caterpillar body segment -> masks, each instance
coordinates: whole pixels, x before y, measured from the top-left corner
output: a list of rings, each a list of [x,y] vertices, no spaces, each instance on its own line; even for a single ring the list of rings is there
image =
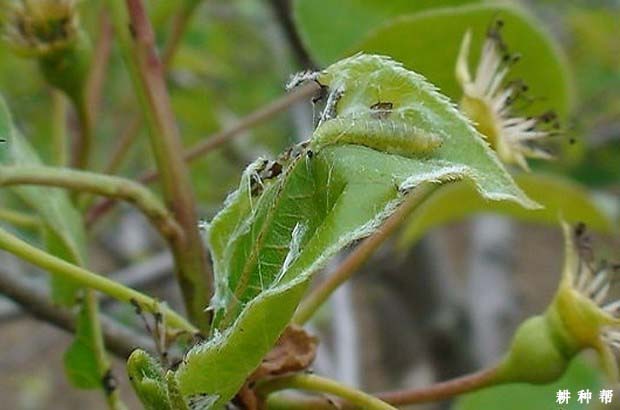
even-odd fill
[[[310,144],[311,149],[317,152],[325,146],[346,144],[361,145],[376,150],[407,157],[419,157],[429,155],[442,145],[442,138],[438,135],[403,122],[386,119],[360,118],[354,119],[346,118],[334,118],[323,123],[316,129]]]

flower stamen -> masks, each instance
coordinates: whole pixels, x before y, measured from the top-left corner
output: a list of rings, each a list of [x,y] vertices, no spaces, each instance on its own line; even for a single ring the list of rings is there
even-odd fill
[[[509,71],[520,59],[520,55],[510,53],[501,36],[502,21],[498,20],[487,30],[487,37],[483,45],[481,56],[472,80],[468,66],[468,59],[472,33],[468,31],[464,36],[456,67],[456,76],[463,89],[464,93],[461,103],[461,109],[475,122],[479,132],[485,137],[504,162],[517,165],[525,170],[529,169],[525,158],[551,159],[552,155],[540,143],[545,142],[551,137],[557,135],[559,128],[556,115],[551,111],[535,117],[524,117],[514,114],[518,110],[515,103],[523,100],[527,105],[533,100],[527,97],[528,86],[521,80],[506,81]]]

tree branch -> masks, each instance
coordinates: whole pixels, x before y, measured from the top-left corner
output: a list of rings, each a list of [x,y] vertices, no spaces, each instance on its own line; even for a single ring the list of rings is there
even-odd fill
[[[19,274],[0,270],[0,292],[18,304],[36,318],[51,324],[61,329],[71,333],[75,332],[76,315],[70,310],[57,307],[47,295],[46,291],[31,280]],[[151,339],[119,324],[108,316],[100,315],[103,334],[107,349],[120,358],[126,360],[133,350],[139,347],[146,350],[154,351],[154,344]]]
[[[162,55],[161,60],[166,72],[169,68],[180,46],[183,35],[187,28],[196,9],[200,4],[202,0],[186,0],[183,3],[179,12],[175,15],[167,41],[162,51]],[[110,174],[114,173],[119,169],[129,150],[135,141],[143,125],[143,118],[139,115],[135,115],[121,134],[121,137],[115,147],[108,163],[104,168],[104,172]]]
[[[438,383],[425,388],[411,389],[407,389],[378,393],[376,396],[394,405],[398,406],[423,403],[445,400],[455,396],[487,387],[496,383],[496,379],[497,369],[493,367],[450,380]]]
[[[109,0],[117,35],[144,113],[157,166],[162,175],[161,180],[166,203],[183,230],[185,237],[173,242],[173,249],[177,270],[177,275],[188,313],[192,321],[196,323],[204,330],[209,329],[210,315],[205,311],[213,291],[213,281],[206,253],[198,228],[198,220],[193,191],[190,182],[188,170],[182,156],[183,150],[180,137],[171,107],[168,93],[164,79],[163,66],[155,50],[155,37],[142,0]]]
[[[167,37],[166,44],[164,45],[161,57],[161,61],[165,68],[168,68],[172,62],[178,48],[194,13],[196,9],[201,3],[202,0],[184,0],[180,10],[173,18],[172,26],[170,32]]]
[[[290,105],[305,98],[309,98],[319,90],[318,84],[311,82],[297,88],[289,93],[267,105],[262,107],[243,118],[230,128],[216,133],[203,139],[204,140],[191,147],[184,152],[183,159],[189,163],[207,154],[216,148],[230,141],[235,137],[243,134],[243,132],[259,124],[272,117],[276,114],[290,108]],[[149,171],[140,176],[137,180],[147,183],[154,181],[159,177],[158,171]]]
[[[268,380],[258,385],[258,391],[263,396],[273,392],[292,388],[334,394],[346,400],[336,402],[319,397],[313,397],[285,394],[276,394],[268,399],[268,409],[273,410],[279,409],[294,410],[349,410],[370,408],[332,390],[328,390],[319,385],[315,385],[314,381],[307,378],[318,376],[298,375],[292,375]],[[374,394],[375,398],[393,406],[403,406],[447,400],[458,395],[478,390],[496,384],[497,368],[490,368],[454,379],[438,383],[425,388],[413,389],[405,389]]]
[[[113,31],[109,15],[103,6],[98,19],[99,26],[97,42],[94,49],[93,59],[87,85],[86,98],[88,108],[90,111],[90,116],[94,122],[101,103],[101,97],[104,84],[109,65],[112,48]]]
[[[280,23],[290,45],[296,59],[301,66],[306,69],[317,69],[316,65],[305,48],[292,19],[291,0],[269,0],[269,2],[275,15]]]
[[[31,245],[0,227],[0,248],[42,269],[59,276],[76,282],[85,287],[97,290],[118,300],[133,304],[137,303],[146,311],[153,313],[159,312],[166,316],[168,323],[173,327],[195,333],[197,329],[176,312],[164,304],[160,305],[157,301],[142,293],[99,275],[47,253]]]
[[[71,163],[72,167],[80,169],[87,169],[89,166],[90,156],[93,143],[94,135],[92,116],[90,108],[88,107],[86,99],[83,97],[78,101],[73,102],[77,113],[77,117],[79,121],[79,135],[73,142]]]
[[[110,279],[118,282],[128,287],[139,290],[143,290],[154,286],[172,278],[171,274],[174,268],[172,257],[168,251],[163,251],[146,260],[118,270],[106,275]],[[18,305],[8,303],[5,305],[0,305],[0,323],[21,317],[23,312]],[[104,306],[109,303],[112,299],[105,298],[101,301]]]
[[[52,89],[51,93],[52,103],[52,149],[54,160],[54,164],[58,166],[67,166],[67,117],[66,119],[68,102],[65,96],[60,90]]]
[[[218,132],[207,137],[201,142],[186,150],[183,157],[185,161],[191,162],[198,159],[243,133],[244,131],[265,121],[271,118],[275,115],[289,108],[294,103],[304,99],[309,98],[318,91],[319,87],[316,83],[308,83],[277,99],[271,103],[253,112],[228,129]],[[89,209],[86,218],[86,222],[87,226],[91,226],[111,209],[114,205],[114,201],[106,199],[99,202]],[[146,172],[139,177],[138,180],[145,183],[149,183],[155,181],[160,176],[157,171],[152,170]]]
[[[36,229],[41,227],[41,223],[40,219],[36,216],[6,208],[0,208],[0,221],[4,221],[12,225],[23,228],[28,229]]]
[[[128,125],[126,125],[115,144],[110,155],[109,160],[103,169],[103,173],[110,174],[115,174],[120,168],[122,166],[127,154],[139,135],[143,125],[142,119],[139,115],[135,115],[130,121]]]

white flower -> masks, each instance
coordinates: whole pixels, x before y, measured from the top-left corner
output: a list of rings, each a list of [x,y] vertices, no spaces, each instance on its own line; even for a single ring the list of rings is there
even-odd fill
[[[550,136],[553,132],[542,128],[541,125],[550,124],[557,126],[554,113],[546,113],[537,117],[523,117],[514,114],[514,103],[528,88],[521,82],[507,82],[506,78],[512,65],[518,60],[518,56],[509,54],[499,34],[503,22],[499,21],[488,32],[474,78],[472,79],[468,65],[469,52],[471,40],[471,31],[466,32],[462,42],[456,66],[456,77],[462,88],[464,93],[460,106],[462,111],[475,122],[479,132],[486,138],[502,160],[506,163],[519,165],[523,170],[529,170],[525,157],[545,159],[551,159],[550,153],[534,144]]]

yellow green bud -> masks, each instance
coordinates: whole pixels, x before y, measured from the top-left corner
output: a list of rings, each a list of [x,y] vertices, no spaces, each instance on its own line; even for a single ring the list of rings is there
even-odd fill
[[[584,350],[593,349],[598,352],[602,365],[612,380],[617,380],[619,372],[611,349],[620,346],[620,321],[616,316],[620,310],[619,302],[605,303],[610,279],[611,271],[619,268],[603,264],[597,265],[590,259],[591,251],[587,245],[587,255],[580,255],[580,245],[573,240],[573,234],[568,226],[564,224],[566,255],[564,270],[560,285],[552,302],[544,314],[529,319],[520,326],[516,333],[509,351],[498,367],[496,383],[524,382],[537,384],[553,382],[562,376],[572,358]],[[583,228],[578,228],[575,236],[579,242],[583,237]]]
[[[49,55],[43,56],[38,59],[40,68],[47,82],[52,86],[61,90],[67,94],[76,105],[81,104],[83,99],[90,69],[91,53],[91,45],[85,33],[79,33],[80,40],[76,41],[74,45],[62,51],[59,51]]]
[[[561,344],[555,339],[552,328],[544,314],[530,318],[520,326],[515,335],[509,352],[498,368],[497,382],[525,382],[535,384],[549,383],[561,377],[567,367],[571,357],[576,353],[572,350],[563,351]]]
[[[72,46],[76,41],[80,30],[79,25],[79,18],[74,0],[20,0],[8,6],[9,10],[4,29],[4,36],[8,44],[18,53],[25,56],[38,57],[44,55],[49,55]]]
[[[167,385],[167,381],[162,367],[160,363],[143,350],[137,349],[130,356],[127,362],[127,369],[129,378],[136,394],[146,410],[173,410],[168,396]]]
[[[91,46],[86,34],[80,27],[79,16],[75,0],[20,0],[10,5],[3,26],[3,37],[7,44],[19,55],[38,59],[43,74],[49,84],[63,91],[76,103],[81,103],[89,71],[91,56]]]

